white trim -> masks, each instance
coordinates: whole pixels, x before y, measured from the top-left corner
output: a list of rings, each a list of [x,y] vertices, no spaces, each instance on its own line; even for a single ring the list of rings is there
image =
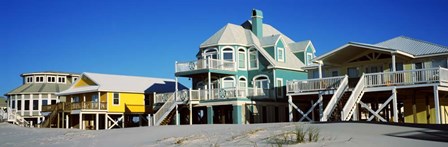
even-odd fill
[[[65,76],[57,76],[56,80],[58,80],[55,82],[60,83],[64,83],[64,85],[67,81],[67,77]],[[60,82],[60,79],[63,79],[63,82]]]
[[[283,48],[277,47],[277,60],[280,62],[285,62],[285,49]],[[279,55],[280,51],[282,53],[282,57],[281,59]]]
[[[35,83],[44,83],[45,81],[45,76],[34,76],[34,79]],[[42,81],[38,81],[37,79],[41,77],[42,79]]]
[[[258,70],[259,68],[259,54],[258,56],[259,52],[258,54],[259,51],[255,48],[249,48],[248,51],[247,56],[248,54],[248,70]],[[251,58],[250,58],[252,50],[253,52],[254,50],[255,54],[256,67],[251,67]]]
[[[236,61],[238,61],[235,63],[239,64],[236,66],[238,66],[238,70],[246,70],[248,69],[248,65],[247,62],[248,64],[247,60],[248,62],[247,58],[248,60],[247,56],[248,58],[247,54],[247,50],[245,48],[241,47],[240,46],[236,52],[237,52],[237,59]],[[243,61],[244,67],[242,68],[240,68],[240,55],[240,50],[243,50],[243,52],[241,52],[241,53],[245,54],[243,55],[244,59],[244,63]]]
[[[248,81],[246,77],[244,76],[240,76],[238,79],[238,83],[237,81],[238,85],[237,83],[238,88],[241,88],[240,85],[240,80],[242,79],[246,80],[244,82],[246,86],[242,88],[245,88],[247,89],[248,85]]]
[[[25,83],[33,83],[34,81],[34,76],[26,76],[25,79]]]
[[[255,85],[255,79],[262,77],[266,77],[266,78],[268,82],[268,86],[269,88],[270,81],[269,76],[268,76],[264,74],[259,74],[261,75],[254,76],[252,80],[252,83],[253,87],[257,87]]]
[[[236,86],[235,82],[236,84],[235,80],[236,81],[234,76],[228,76],[221,78],[220,82],[221,80],[221,85],[220,83],[221,87],[225,87],[223,86],[225,85],[225,80],[223,79],[230,78],[232,79],[232,82],[233,86],[231,87],[236,87]],[[224,88],[232,88],[230,87],[226,87]]]
[[[57,83],[57,79],[56,76],[46,76],[47,83]],[[53,81],[50,80],[51,78],[52,80]]]
[[[120,104],[121,99],[120,101],[121,97],[121,96],[120,92],[112,92],[112,96],[113,94],[112,99],[112,105],[115,106],[119,106]],[[119,94],[118,95],[118,104],[115,104],[114,101],[115,97],[115,93]]]
[[[206,56],[215,54],[216,55],[216,59],[219,59],[220,57],[220,53],[218,48],[214,47],[215,48],[208,48],[203,50],[202,54],[202,58],[205,59]],[[210,51],[210,53],[206,53],[208,52]]]
[[[305,65],[308,65],[313,64],[312,61],[315,57],[314,58],[313,53],[306,52],[305,59],[305,63],[306,61]],[[312,58],[310,59],[308,59],[308,55],[311,55]],[[311,63],[307,62],[310,61],[311,61]]]
[[[230,61],[235,62],[235,49],[233,47],[229,46],[225,46],[220,49],[221,51],[220,55],[221,55],[222,58],[220,59],[224,61],[228,61],[229,60],[225,60],[224,57],[224,53],[232,53],[232,60]],[[232,51],[223,51],[226,49],[230,49]]]

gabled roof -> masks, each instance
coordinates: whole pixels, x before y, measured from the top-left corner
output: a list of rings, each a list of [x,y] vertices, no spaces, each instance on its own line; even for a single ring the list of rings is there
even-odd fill
[[[157,93],[166,92],[170,92],[175,91],[175,81],[171,79],[166,79],[146,77],[133,76],[119,75],[106,74],[92,73],[83,73],[81,78],[87,78],[95,83],[95,85],[83,86],[79,87],[75,87],[76,83],[74,84],[68,89],[57,94],[58,95],[67,95],[71,94],[88,92],[101,91],[121,92],[140,93],[146,93],[159,92]],[[181,90],[187,88],[179,83],[179,89]]]
[[[265,36],[260,39],[261,45],[262,47],[273,46],[274,46],[276,42],[277,42],[281,35],[279,34],[275,34],[277,35]]]
[[[306,41],[295,42],[297,43],[292,43],[288,44],[288,45],[293,53],[302,52],[304,52],[308,46],[311,42],[310,40],[304,40]]]
[[[398,50],[417,56],[434,54],[443,53],[448,53],[448,47],[416,39],[404,36],[399,36],[376,44],[374,45],[379,46],[386,47],[391,49]]]

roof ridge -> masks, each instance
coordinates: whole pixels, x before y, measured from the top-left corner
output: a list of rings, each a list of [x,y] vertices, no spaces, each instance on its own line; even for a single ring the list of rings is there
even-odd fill
[[[118,76],[130,77],[141,78],[156,79],[167,81],[174,81],[173,79],[165,78],[149,77],[142,76],[128,75],[112,74],[97,73],[87,72],[83,72],[86,74],[98,74],[103,75]],[[92,78],[91,80],[93,80]]]

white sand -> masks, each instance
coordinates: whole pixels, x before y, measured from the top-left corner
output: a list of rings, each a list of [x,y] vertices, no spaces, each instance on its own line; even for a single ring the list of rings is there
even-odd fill
[[[333,123],[323,124],[291,123],[279,123],[244,125],[206,125],[146,127],[106,130],[94,131],[85,131],[73,129],[29,128],[25,128],[5,123],[0,123],[0,146],[77,146],[105,146],[109,147],[116,146],[203,146],[276,146],[276,144],[269,144],[266,138],[289,131],[293,131],[299,125],[304,128],[313,127],[320,129],[320,138],[324,138],[324,140],[312,143],[295,144],[290,146],[352,146],[356,147],[381,146],[404,146],[409,147],[414,146],[419,147],[423,146],[432,147],[448,147],[448,132],[436,130],[417,128],[373,124],[353,123]],[[429,141],[438,139],[443,141]]]

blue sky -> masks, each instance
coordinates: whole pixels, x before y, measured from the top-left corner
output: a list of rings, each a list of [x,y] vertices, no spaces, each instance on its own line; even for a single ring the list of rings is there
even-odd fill
[[[272,25],[294,40],[298,41],[311,39],[317,50],[317,55],[321,55],[350,41],[369,43],[375,43],[401,35],[407,36],[448,46],[448,1],[408,0],[371,1],[363,0],[352,1],[336,0],[327,2],[298,0],[284,1],[235,0],[217,1],[144,1],[140,0],[126,1],[103,0],[51,1],[42,0],[26,1],[0,0],[0,53],[2,61],[0,65],[0,95],[22,84],[20,73],[39,71],[92,72],[170,78],[174,78],[174,62],[194,60],[199,45],[227,23],[239,24],[250,18],[252,8],[262,9],[264,16],[264,22]],[[191,82],[184,78],[181,82],[188,86]]]

